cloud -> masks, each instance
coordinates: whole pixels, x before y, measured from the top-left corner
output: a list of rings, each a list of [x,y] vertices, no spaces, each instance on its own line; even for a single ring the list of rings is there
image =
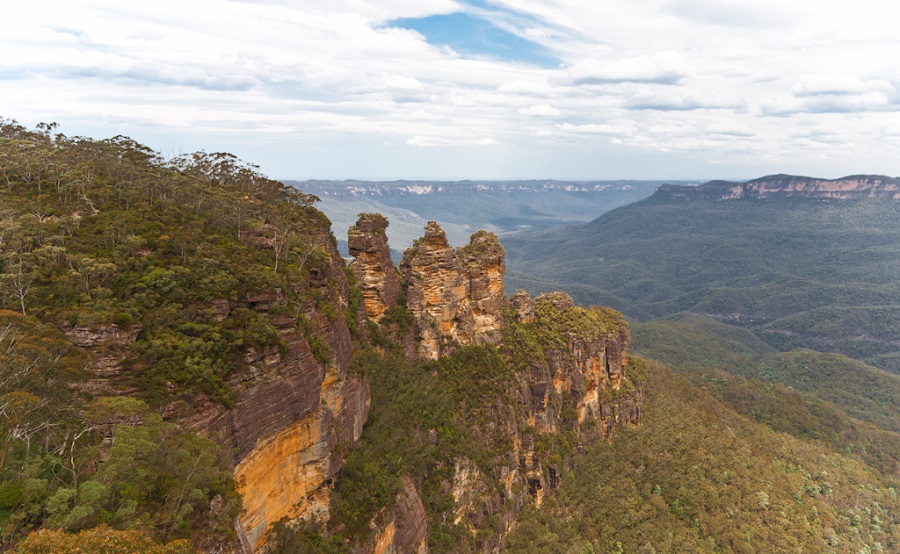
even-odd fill
[[[542,105],[536,105],[525,108],[521,108],[517,111],[522,115],[531,116],[559,116],[562,112],[558,109],[549,105],[544,104]]]
[[[658,2],[589,2],[582,0],[219,0],[160,0],[153,4],[115,0],[46,0],[18,3],[8,14],[0,41],[0,103],[5,115],[29,123],[58,120],[67,134],[120,133],[162,142],[243,152],[273,174],[302,177],[309,172],[343,178],[348,168],[396,165],[393,171],[440,177],[439,171],[482,177],[484,171],[524,173],[529,166],[596,176],[612,165],[664,152],[673,165],[652,166],[658,177],[670,178],[707,167],[709,159],[733,159],[753,168],[763,159],[792,165],[806,159],[843,156],[863,162],[881,155],[883,171],[900,175],[893,129],[900,129],[900,65],[896,60],[900,37],[876,0],[847,3],[728,0],[665,0]],[[437,21],[436,29],[391,25],[389,21]],[[460,24],[449,30],[457,42],[436,40],[446,22]],[[805,132],[824,126],[845,143]],[[633,164],[631,176],[648,175],[648,164]],[[702,150],[711,155],[679,158],[671,153]],[[612,159],[604,149],[612,141],[622,142]],[[531,63],[529,51],[548,55],[542,63]],[[842,173],[860,172],[866,168],[848,167]]]
[[[554,94],[554,88],[550,86],[547,82],[521,81],[513,81],[509,82],[503,83],[496,89],[501,93],[532,96],[545,97],[550,96]]]
[[[805,142],[814,143],[818,143],[828,145],[848,144],[847,138],[833,132],[816,130],[807,130],[791,134],[791,139],[799,139]]]
[[[786,9],[784,3],[765,2],[764,0],[676,0],[668,4],[668,11],[674,15],[696,22],[726,27],[749,28],[761,28],[786,26],[794,14]]]
[[[745,104],[740,99],[718,97],[690,90],[674,89],[643,88],[626,100],[625,107],[634,110],[687,111],[709,109],[726,109],[737,110],[745,108]]]
[[[492,146],[498,144],[496,140],[486,137],[475,139],[457,139],[445,137],[423,136],[417,135],[406,141],[408,145],[427,148],[430,147],[470,146]]]
[[[588,59],[579,62],[568,68],[566,74],[568,82],[576,85],[593,84],[626,83],[643,83],[676,84],[686,76],[686,63],[680,53],[668,51],[625,59],[604,60]]]
[[[710,134],[734,137],[752,137],[757,135],[757,133],[752,127],[745,125],[730,123],[714,122],[706,127],[705,131]]]
[[[844,74],[828,74],[824,75],[808,75],[795,82],[791,89],[792,96],[803,97],[827,95],[853,95],[874,92],[890,92],[895,89],[889,82],[882,80],[863,80],[855,76]]]
[[[882,92],[852,93],[848,91],[836,93],[826,93],[787,98],[783,97],[768,100],[760,106],[760,110],[763,115],[779,116],[788,116],[798,114],[834,114],[867,113],[900,112],[900,102],[896,95],[889,96]]]
[[[617,135],[629,135],[633,133],[632,125],[625,123],[616,123],[612,124],[608,123],[598,124],[579,124],[563,123],[556,126],[563,133],[586,134]]]

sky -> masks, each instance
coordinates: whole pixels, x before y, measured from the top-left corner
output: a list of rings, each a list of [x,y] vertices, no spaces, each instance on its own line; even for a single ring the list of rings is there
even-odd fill
[[[749,179],[776,172],[831,178],[862,173],[900,176],[900,34],[895,30],[899,9],[882,0],[327,0],[31,0],[5,6],[0,41],[0,116],[31,127],[40,122],[58,122],[63,133],[98,138],[126,135],[168,156],[203,150],[232,152],[277,179]]]

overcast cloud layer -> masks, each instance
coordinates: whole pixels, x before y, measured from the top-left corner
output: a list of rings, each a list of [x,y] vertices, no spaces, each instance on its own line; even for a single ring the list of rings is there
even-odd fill
[[[41,121],[59,121],[62,132],[100,138],[123,133],[168,155],[202,149],[234,152],[277,178],[447,179],[556,178],[750,178],[777,172],[833,177],[862,172],[900,175],[900,34],[896,30],[896,9],[882,0],[843,2],[768,0],[280,0],[212,1],[33,0],[6,6],[0,39],[0,115],[31,126]]]

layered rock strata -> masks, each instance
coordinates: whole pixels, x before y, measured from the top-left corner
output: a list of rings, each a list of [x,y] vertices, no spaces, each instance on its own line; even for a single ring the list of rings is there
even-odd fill
[[[472,236],[469,244],[457,250],[450,246],[444,232],[436,222],[430,220],[425,229],[425,235],[404,253],[400,268],[407,285],[407,309],[412,313],[420,356],[433,360],[452,351],[456,346],[499,344],[502,324],[502,306],[505,299],[503,291],[503,276],[505,272],[504,250],[493,233],[480,231]]]
[[[503,340],[507,349],[526,351],[530,347],[515,340],[528,340],[543,353],[520,362],[517,406],[498,401],[484,425],[471,430],[478,441],[491,441],[498,433],[514,439],[505,461],[487,476],[474,462],[462,456],[455,461],[452,482],[446,483],[455,504],[452,512],[444,515],[449,523],[466,526],[474,537],[489,520],[496,520],[495,533],[479,540],[481,552],[497,552],[515,525],[517,514],[526,502],[541,503],[547,491],[557,488],[568,459],[548,459],[547,438],[567,432],[580,444],[612,436],[617,428],[639,424],[643,393],[625,374],[630,336],[627,325],[618,312],[598,308],[587,310],[575,306],[571,298],[559,292],[532,299],[522,290],[509,299],[503,293],[504,252],[495,235],[482,231],[473,235],[469,244],[457,250],[450,246],[440,225],[429,221],[424,234],[404,255],[400,268],[407,284],[406,305],[413,319],[419,356],[434,360],[466,345],[499,345]],[[374,521],[376,539],[359,547],[359,552],[402,552],[409,551],[410,535],[424,546],[427,536],[424,524],[410,527],[404,518],[377,516]],[[397,510],[416,489],[407,484],[403,497],[391,510]],[[508,308],[516,321],[506,321],[513,328],[504,329],[504,308]],[[407,546],[399,546],[397,536],[407,537]],[[362,243],[378,242],[365,237],[356,238]],[[369,277],[362,272],[357,278],[361,283]],[[488,483],[500,481],[500,489]],[[388,252],[386,242],[378,246]],[[505,329],[513,335],[504,339]]]
[[[310,304],[302,312],[312,324],[312,335],[323,338],[332,355],[323,363],[314,355],[306,336],[298,327],[296,317],[274,316],[270,318],[281,333],[284,347],[247,353],[247,369],[231,376],[228,382],[236,393],[236,405],[229,410],[217,403],[200,401],[195,414],[181,418],[184,425],[196,429],[233,449],[236,483],[245,505],[238,525],[243,544],[253,552],[260,548],[272,523],[283,519],[327,519],[330,498],[327,483],[341,468],[343,451],[359,438],[368,415],[370,400],[368,382],[348,372],[352,348],[350,333],[344,318],[331,319]],[[312,270],[310,282],[298,285],[315,287],[322,302],[340,309],[348,304],[349,286],[343,273],[343,263],[332,239],[321,245],[329,260]],[[243,299],[243,305],[265,313],[279,300],[280,291],[256,292]],[[230,307],[218,302],[215,309],[226,315]],[[177,417],[178,405],[169,409]]]
[[[498,427],[515,440],[507,462],[492,472],[500,477],[503,490],[491,493],[485,485],[487,478],[468,460],[462,458],[456,463],[452,490],[455,502],[453,522],[467,522],[473,533],[488,519],[495,518],[498,522],[496,533],[481,544],[483,553],[497,551],[514,526],[519,509],[528,501],[541,505],[546,494],[559,486],[562,474],[572,459],[553,455],[547,444],[566,432],[576,444],[576,449],[567,455],[573,458],[585,443],[612,437],[617,429],[637,425],[640,420],[643,394],[640,386],[627,377],[626,370],[630,332],[618,312],[600,308],[585,309],[575,306],[571,298],[562,293],[541,295],[533,300],[522,290],[512,297],[520,321],[516,333],[539,345],[543,355],[524,360],[525,370],[520,373],[518,407],[497,405],[491,422],[484,428],[472,429],[476,436],[491,437]],[[506,348],[521,347],[507,336]]]
[[[424,506],[413,481],[409,476],[403,476],[403,489],[397,497],[393,505],[375,518],[378,523],[374,524],[376,531],[371,539],[355,548],[356,554],[427,554],[427,518]]]
[[[351,227],[348,232],[348,246],[350,254],[356,259],[349,266],[353,272],[363,298],[366,316],[374,321],[379,321],[387,310],[396,304],[401,294],[400,276],[392,261],[385,231],[388,225],[387,219],[379,214],[365,214],[360,214],[355,226]]]
[[[697,186],[661,185],[658,190],[659,194],[676,198],[701,198],[710,200],[761,199],[770,198],[799,197],[810,199],[827,200],[844,200],[870,198],[900,199],[900,179],[875,175],[855,175],[832,180],[786,175],[781,174],[763,177],[743,183],[720,181],[714,181]]]
[[[238,300],[213,299],[210,307],[216,321],[224,321],[235,308],[249,308],[265,314],[281,335],[281,347],[247,351],[241,369],[226,380],[235,394],[235,405],[230,409],[200,394],[189,402],[180,398],[160,407],[164,417],[217,441],[231,451],[237,487],[243,498],[244,508],[237,523],[241,542],[246,552],[260,549],[271,524],[282,519],[327,518],[330,499],[327,484],[341,468],[343,454],[359,438],[369,413],[370,399],[368,381],[348,371],[353,347],[345,318],[329,316],[320,308],[324,306],[337,315],[347,307],[350,290],[334,238],[323,233],[318,247],[325,253],[324,260],[309,268],[309,279],[293,286],[313,289],[313,294],[305,294],[308,303],[297,314],[270,313],[272,308],[285,300],[284,290],[254,290]],[[88,366],[96,376],[83,387],[95,395],[140,394],[130,383],[126,361],[136,356],[132,346],[143,327],[135,325],[62,326],[74,344],[89,353]],[[314,337],[324,342],[330,354],[325,362],[315,355],[308,339]],[[297,326],[300,316],[309,321],[309,326]],[[175,385],[170,385],[173,398],[179,398]],[[395,278],[396,290],[391,294],[399,294],[399,278]],[[390,302],[396,302],[389,294],[384,297]]]

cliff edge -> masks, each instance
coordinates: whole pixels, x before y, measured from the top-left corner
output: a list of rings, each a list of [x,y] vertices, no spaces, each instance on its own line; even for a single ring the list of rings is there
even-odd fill
[[[780,174],[763,177],[745,182],[713,181],[697,186],[661,185],[655,194],[664,197],[692,199],[697,198],[716,200],[756,199],[797,197],[824,200],[842,200],[872,198],[900,199],[900,179],[876,175],[855,175],[832,180]]]

